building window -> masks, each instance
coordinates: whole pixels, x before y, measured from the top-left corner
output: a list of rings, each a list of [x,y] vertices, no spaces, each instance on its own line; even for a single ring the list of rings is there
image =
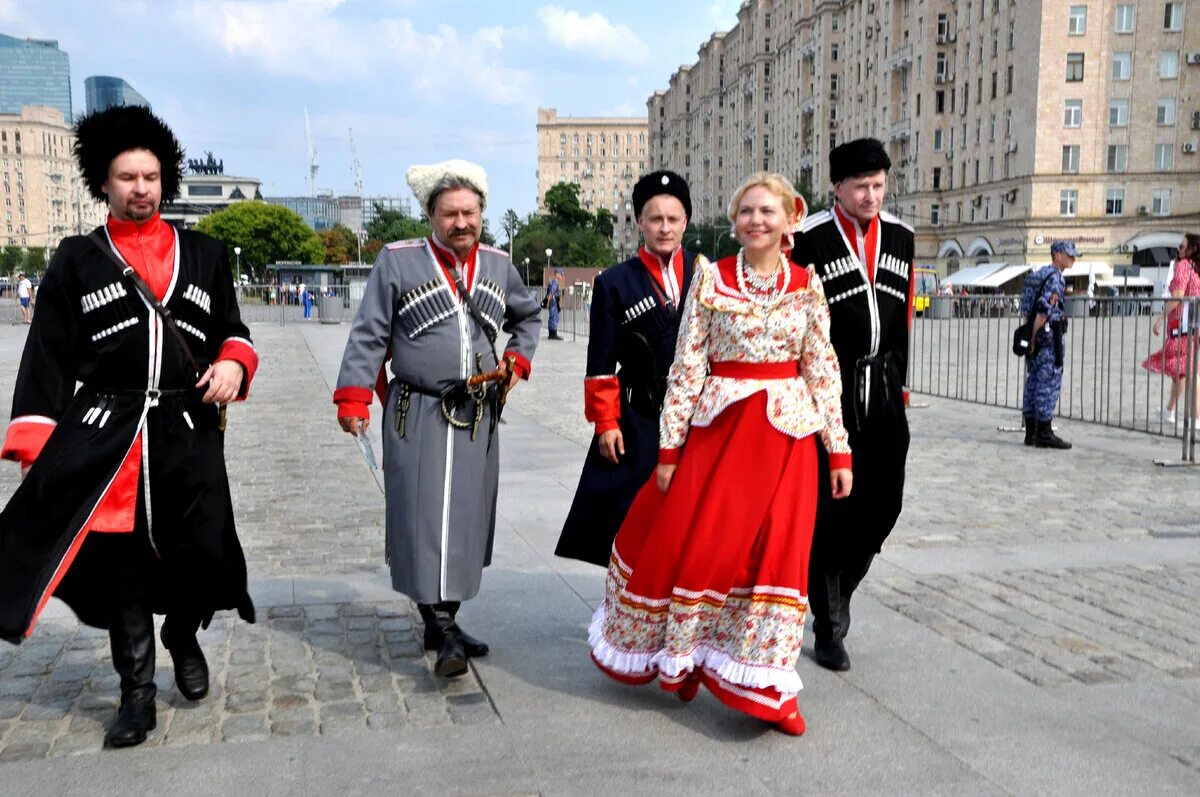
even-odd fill
[[[1075,174],[1079,172],[1080,150],[1080,145],[1064,145],[1062,148],[1062,172],[1066,174]]]
[[[1082,119],[1082,99],[1069,99],[1065,101],[1064,120],[1064,127],[1069,128],[1077,128],[1081,127]]]
[[[831,23],[833,31],[839,31],[841,28],[841,16],[838,12],[831,15]]]
[[[991,75],[991,94],[990,99],[997,99],[998,83],[998,72],[993,71]]]
[[[1183,7],[1183,2],[1166,2],[1164,8],[1164,20],[1163,27],[1164,31],[1182,31]]]
[[[1129,104],[1128,99],[1111,99],[1110,106],[1109,124],[1113,127],[1124,127],[1128,126]]]
[[[1118,216],[1123,214],[1124,200],[1125,192],[1123,188],[1110,188],[1106,190],[1105,210],[1105,214],[1109,216]]]
[[[941,190],[941,177],[942,171],[941,167],[933,167],[932,174],[932,188],[935,190]]]
[[[949,19],[947,14],[943,13],[939,13],[937,17],[937,35],[938,43],[943,43],[948,39],[949,29]]]
[[[839,48],[837,43],[831,45],[831,61],[837,62],[838,58]]]
[[[1126,171],[1128,145],[1120,144],[1108,145],[1107,158],[1107,171],[1110,173],[1122,173]]]
[[[942,89],[935,92],[935,113],[942,114],[945,110],[945,93]]]
[[[1160,216],[1170,215],[1171,211],[1171,195],[1172,193],[1170,189],[1157,189],[1153,191],[1152,200],[1152,214]]]
[[[1084,69],[1085,57],[1084,53],[1067,53],[1066,78],[1066,82],[1078,82],[1084,80]]]
[[[931,205],[930,214],[930,218],[931,224],[936,226],[940,224],[940,212],[941,210],[940,205],[935,203]]]
[[[1007,45],[1007,49],[1011,51],[1015,48],[1015,20],[1010,20],[1009,24]]]
[[[1132,52],[1116,52],[1113,54],[1112,71],[1112,80],[1117,81],[1129,81],[1131,77]]]
[[[1078,193],[1077,189],[1063,189],[1060,193],[1060,215],[1065,216],[1074,217],[1077,213]]]
[[[1083,5],[1074,5],[1069,7],[1069,22],[1068,33],[1072,36],[1080,36],[1086,34],[1087,7]]]
[[[943,131],[940,127],[933,131],[933,147],[934,151],[942,151],[943,147]]]
[[[1159,98],[1156,113],[1156,123],[1161,126],[1173,126],[1175,123],[1175,114],[1176,104],[1174,98]]]
[[[1179,52],[1174,50],[1160,52],[1160,60],[1159,75],[1161,79],[1177,79],[1179,75]]]
[[[1135,26],[1136,4],[1128,3],[1117,5],[1115,11],[1115,32],[1119,34],[1126,34],[1133,33]]]
[[[1007,66],[1006,73],[1006,95],[1011,95],[1013,91],[1014,68],[1011,64]]]
[[[1167,143],[1155,144],[1154,157],[1154,167],[1156,171],[1170,171],[1173,167],[1173,162],[1174,148],[1173,144]]]

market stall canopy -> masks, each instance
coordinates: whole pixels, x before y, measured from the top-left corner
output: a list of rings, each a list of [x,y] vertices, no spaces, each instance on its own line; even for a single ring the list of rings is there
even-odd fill
[[[973,283],[975,287],[1000,287],[1008,282],[1021,276],[1034,268],[1033,264],[999,264],[1003,267]]]
[[[1086,277],[1090,275],[1097,279],[1109,279],[1113,277],[1113,273],[1112,266],[1104,262],[1092,261],[1084,261],[1076,260],[1072,265],[1063,272],[1064,279],[1068,279],[1076,277]]]
[[[1119,277],[1108,279],[1097,279],[1096,284],[1101,287],[1130,288],[1138,287],[1143,288],[1154,288],[1154,282],[1146,278],[1138,276],[1131,276],[1126,278]]]
[[[1001,263],[988,263],[965,268],[952,274],[942,281],[942,284],[957,287],[976,287],[981,279],[1003,268],[1005,264]]]

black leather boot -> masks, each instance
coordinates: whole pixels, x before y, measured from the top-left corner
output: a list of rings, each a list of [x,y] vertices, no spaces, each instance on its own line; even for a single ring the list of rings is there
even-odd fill
[[[181,694],[189,701],[199,701],[207,695],[209,690],[209,671],[206,660],[196,637],[201,622],[184,612],[174,612],[168,615],[162,626],[161,639],[164,646],[170,653],[174,667],[176,684]]]
[[[1037,427],[1037,435],[1035,441],[1035,446],[1039,448],[1047,448],[1063,450],[1068,450],[1072,448],[1071,444],[1060,438],[1053,432],[1052,421],[1039,421]]]
[[[427,604],[418,604],[418,609],[423,621],[424,629],[423,644],[426,651],[435,651],[440,649],[444,640],[443,634],[434,617],[434,606]],[[486,656],[490,649],[486,643],[468,634],[459,627],[459,633],[464,651],[468,658],[477,658]],[[454,607],[448,611],[455,620],[459,603],[448,603],[438,604],[443,607]]]
[[[1037,422],[1035,416],[1025,415],[1023,419],[1025,435],[1024,442],[1024,446],[1034,446],[1037,431]]]
[[[467,656],[463,647],[461,633],[455,623],[452,611],[444,604],[431,605],[433,623],[438,629],[442,639],[435,662],[434,671],[439,676],[448,678],[459,677],[468,671]]]
[[[106,731],[105,744],[109,747],[126,747],[140,744],[145,741],[148,732],[156,727],[156,714],[155,705],[156,687],[154,683],[155,653],[153,617],[145,603],[137,602],[115,611],[110,624],[110,639],[114,668],[120,676],[121,701],[116,720]]]

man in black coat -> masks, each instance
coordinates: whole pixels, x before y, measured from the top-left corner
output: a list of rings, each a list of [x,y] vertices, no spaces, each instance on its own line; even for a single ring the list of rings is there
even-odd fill
[[[633,190],[634,212],[645,242],[636,256],[605,270],[594,282],[586,374],[584,385],[585,417],[595,425],[595,436],[586,458],[579,485],[556,549],[556,554],[607,567],[613,541],[638,490],[652,475],[658,456],[658,420],[666,388],[666,377],[673,360],[681,312],[698,256],[682,250],[682,238],[692,210],[689,189],[682,176],[670,171],[657,171],[640,178]]]
[[[139,745],[156,725],[154,613],[166,614],[161,640],[171,653],[180,694],[193,701],[208,693],[208,668],[196,635],[218,610],[233,609],[252,623],[255,611],[247,591],[246,563],[236,533],[224,460],[222,406],[245,396],[257,365],[257,355],[239,313],[225,245],[198,232],[177,231],[160,218],[160,203],[178,196],[183,151],[167,126],[144,107],[116,107],[84,117],[78,122],[75,152],[91,194],[109,206],[108,222],[88,236],[70,236],[60,244],[41,284],[39,310],[30,328],[14,390],[12,417],[0,456],[20,463],[25,477],[0,516],[0,637],[16,644],[33,633],[35,621],[51,596],[65,600],[83,623],[109,630],[114,668],[120,676],[121,707],[104,740],[109,747]]]
[[[808,217],[796,238],[791,260],[802,265],[813,264],[830,308],[830,336],[841,368],[843,421],[850,437],[855,485],[850,498],[833,501],[828,486],[822,484],[810,563],[809,600],[815,643],[815,658],[819,665],[835,670],[849,670],[850,663],[843,641],[850,626],[850,599],[900,515],[909,437],[904,398],[910,320],[912,315],[914,235],[912,227],[883,210],[890,159],[879,140],[861,139],[840,145],[830,152],[830,176],[837,199],[834,208]],[[817,468],[827,482],[828,467]]]

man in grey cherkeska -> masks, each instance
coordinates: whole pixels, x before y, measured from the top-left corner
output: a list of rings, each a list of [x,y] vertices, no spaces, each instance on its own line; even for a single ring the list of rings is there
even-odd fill
[[[490,563],[494,536],[499,464],[499,415],[506,392],[519,378],[528,378],[538,338],[540,309],[505,252],[480,244],[488,182],[483,168],[463,160],[409,168],[408,181],[434,228],[430,238],[389,243],[377,259],[347,343],[334,396],[342,429],[355,436],[367,428],[371,398],[389,355],[393,377],[386,385],[382,432],[386,498],[386,540],[393,587],[416,601],[425,625],[425,648],[438,651],[435,671],[446,678],[465,674],[469,657],[486,656],[488,645],[462,632],[455,620],[460,604],[478,593],[483,567]],[[497,353],[495,338],[501,330],[511,335],[504,351]]]

